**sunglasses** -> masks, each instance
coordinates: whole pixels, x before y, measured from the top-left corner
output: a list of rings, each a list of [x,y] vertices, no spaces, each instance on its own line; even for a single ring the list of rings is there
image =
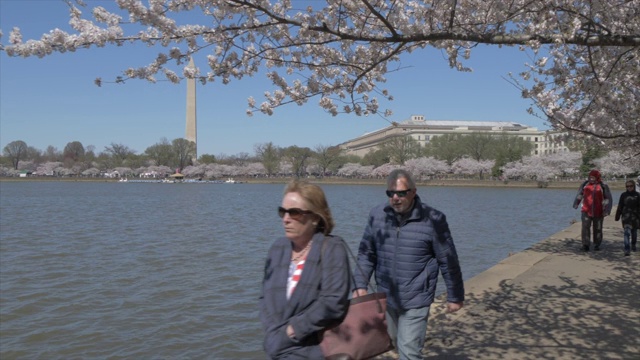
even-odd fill
[[[290,217],[294,220],[299,220],[306,214],[311,214],[314,212],[307,210],[303,210],[298,208],[294,208],[286,209],[282,207],[278,207],[278,214],[280,218],[284,218],[284,214],[288,213]]]
[[[403,198],[407,196],[407,194],[411,192],[410,188],[409,190],[393,191],[395,190],[386,190],[386,195],[390,198],[391,198],[395,195],[396,195],[401,198]]]

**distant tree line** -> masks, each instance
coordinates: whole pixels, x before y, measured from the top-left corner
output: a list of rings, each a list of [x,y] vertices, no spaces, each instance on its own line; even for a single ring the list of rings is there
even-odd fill
[[[307,176],[383,177],[394,168],[401,167],[409,168],[421,179],[446,176],[466,178],[479,178],[526,179],[546,181],[551,179],[584,176],[591,168],[598,167],[607,176],[632,176],[640,171],[640,166],[635,158],[628,159],[616,152],[607,152],[603,147],[574,145],[574,151],[543,156],[530,156],[533,144],[518,137],[505,135],[473,134],[469,135],[449,134],[432,138],[425,147],[409,136],[391,138],[364,156],[346,155],[338,146],[318,145],[313,148],[295,146],[279,147],[271,142],[255,144],[253,154],[242,152],[234,155],[218,154],[204,154],[195,160],[196,144],[180,137],[171,141],[163,138],[140,154],[123,144],[112,143],[97,154],[94,146],[85,146],[79,141],[68,142],[62,151],[50,145],[43,151],[29,146],[22,140],[13,141],[4,147],[0,161],[0,176],[16,176],[27,171],[36,176],[115,177],[164,177],[178,171],[191,178],[217,178],[229,176],[263,177],[284,176],[302,177]]]

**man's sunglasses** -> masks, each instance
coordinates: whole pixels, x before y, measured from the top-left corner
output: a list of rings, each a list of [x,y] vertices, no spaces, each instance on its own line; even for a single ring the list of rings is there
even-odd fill
[[[294,208],[286,209],[282,207],[278,207],[278,214],[280,218],[284,218],[284,216],[287,212],[293,220],[299,220],[306,214],[311,214],[314,212],[307,210],[303,210],[298,208]]]
[[[386,190],[386,195],[390,198],[391,198],[395,195],[396,195],[401,198],[406,197],[409,192],[410,194],[411,190],[412,189],[409,189],[407,190],[396,191],[392,190]]]

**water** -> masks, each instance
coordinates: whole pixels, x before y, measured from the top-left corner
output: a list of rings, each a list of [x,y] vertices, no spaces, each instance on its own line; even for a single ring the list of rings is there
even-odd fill
[[[264,257],[273,239],[283,233],[275,210],[282,198],[283,184],[138,184],[79,182],[1,182],[0,190],[0,359],[131,359],[264,359],[261,349],[262,333],[257,307]],[[575,190],[429,187],[417,189],[424,200],[446,213],[459,254],[464,277],[468,279],[494,265],[512,252],[520,251],[568,226],[579,215],[571,206]],[[355,252],[370,208],[384,199],[384,186],[323,185],[337,224],[334,233],[343,236]]]

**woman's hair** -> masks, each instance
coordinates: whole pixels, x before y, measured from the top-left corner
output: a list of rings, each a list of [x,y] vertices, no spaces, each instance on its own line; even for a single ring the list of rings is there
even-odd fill
[[[334,222],[323,190],[318,186],[303,180],[294,179],[285,187],[284,194],[294,192],[300,194],[309,206],[309,210],[321,218],[316,228],[317,231],[326,235],[330,234],[334,227]]]

